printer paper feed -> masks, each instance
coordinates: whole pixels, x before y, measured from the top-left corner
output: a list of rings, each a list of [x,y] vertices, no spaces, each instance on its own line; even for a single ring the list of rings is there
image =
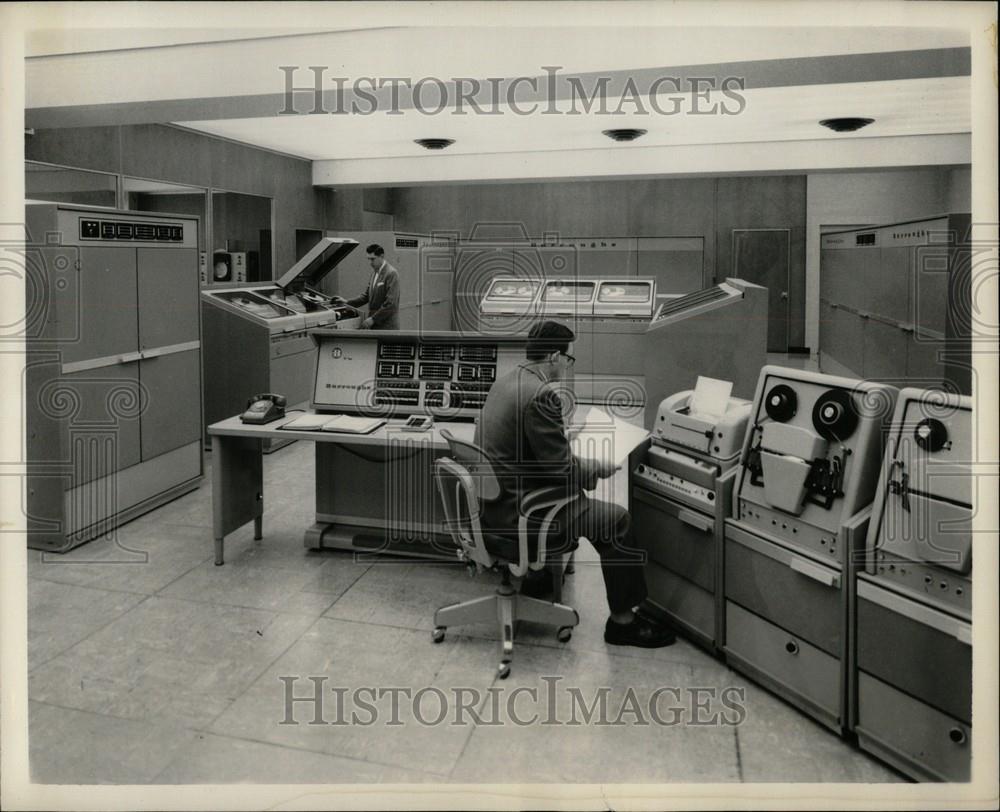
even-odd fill
[[[703,416],[709,418],[718,418],[726,413],[733,385],[731,381],[724,381],[708,377],[698,376],[694,392],[689,402],[689,414]]]

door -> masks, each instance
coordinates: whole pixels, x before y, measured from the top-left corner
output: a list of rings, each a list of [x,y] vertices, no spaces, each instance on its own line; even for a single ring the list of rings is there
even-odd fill
[[[768,323],[767,352],[787,352],[789,328],[790,246],[790,229],[733,229],[733,276],[765,287],[769,290],[768,303]]]

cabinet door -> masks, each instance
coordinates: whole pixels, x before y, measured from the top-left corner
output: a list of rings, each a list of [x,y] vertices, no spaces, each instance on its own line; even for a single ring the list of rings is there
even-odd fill
[[[903,332],[896,325],[888,325],[873,318],[864,321],[863,344],[863,376],[868,379],[892,382],[897,385],[906,375],[908,334]]]
[[[947,329],[949,302],[949,282],[948,247],[943,245],[920,246],[914,250],[913,321],[920,328],[944,335]]]
[[[189,350],[140,361],[140,382],[149,400],[141,421],[141,448],[144,461],[199,439],[201,434],[200,350]]]
[[[139,321],[139,349],[149,349],[198,340],[200,299],[197,271],[197,250],[191,249],[139,248],[137,252],[137,274],[138,300],[141,317]]]
[[[911,272],[914,248],[910,247],[890,247],[871,254],[879,253],[881,261],[879,267],[871,269],[863,288],[864,308],[871,313],[896,322],[911,322],[909,299],[911,284]]]
[[[71,284],[62,289],[55,285],[53,296],[60,314],[73,314],[78,318],[79,330],[78,337],[61,345],[63,363],[68,363],[119,356],[135,352],[138,347],[136,265],[135,249],[131,247],[82,247],[79,253],[79,283],[76,291]],[[67,299],[76,294],[75,302]]]

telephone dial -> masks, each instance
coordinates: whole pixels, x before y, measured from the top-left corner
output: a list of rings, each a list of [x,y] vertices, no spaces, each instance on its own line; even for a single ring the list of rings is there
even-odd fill
[[[242,423],[263,424],[285,417],[286,397],[273,393],[254,394],[247,402],[247,409],[241,416]]]

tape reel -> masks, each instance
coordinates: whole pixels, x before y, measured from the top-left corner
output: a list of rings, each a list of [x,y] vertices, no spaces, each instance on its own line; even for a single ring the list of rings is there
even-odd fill
[[[839,389],[829,389],[817,399],[812,412],[812,420],[814,428],[824,439],[841,442],[849,438],[857,426],[858,420],[858,414],[850,395],[846,391]]]
[[[778,422],[786,422],[796,415],[798,400],[795,390],[784,384],[780,384],[773,387],[767,394],[764,400],[765,411],[770,418]]]

